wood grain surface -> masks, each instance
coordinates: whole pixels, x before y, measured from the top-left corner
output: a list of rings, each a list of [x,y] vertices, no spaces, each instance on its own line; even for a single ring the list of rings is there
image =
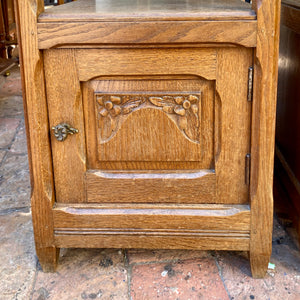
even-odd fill
[[[249,188],[245,182],[245,157],[250,151],[250,135],[251,113],[251,102],[247,102],[248,68],[253,64],[252,57],[253,53],[251,49],[239,48],[233,48],[229,49],[219,49],[217,60],[218,64],[216,85],[215,126],[215,167],[217,178],[217,198],[220,203],[248,203]]]
[[[110,235],[93,234],[91,235],[84,234],[78,235],[55,235],[55,242],[58,247],[77,248],[132,248],[134,244],[134,248],[151,249],[172,249],[217,250],[240,251],[249,251],[249,239],[245,237],[231,237],[226,231],[222,237],[208,236],[191,237],[191,235],[181,235],[177,236],[170,233],[169,236],[158,236],[160,235],[146,236],[141,232],[140,234],[135,236],[123,234],[118,236],[114,234]]]
[[[251,155],[250,199],[251,207],[251,227],[250,258],[252,274],[253,278],[260,278],[265,276],[272,249],[273,200],[273,195],[272,191],[273,185],[274,140],[275,136],[275,122],[278,60],[279,38],[280,10],[280,0],[269,1],[263,0],[253,4],[257,8],[258,27],[257,46],[255,54],[254,77],[254,88],[252,114]]]
[[[184,172],[179,170],[178,171],[168,172],[151,171],[145,172],[128,172],[112,171],[108,172],[98,171],[87,171],[86,178],[87,202],[103,203],[108,202],[112,203],[115,202],[158,203],[210,203],[215,201],[216,189],[216,177],[213,171],[208,170],[194,171],[188,171]]]
[[[77,129],[78,133],[68,137],[64,142],[57,141],[52,132],[51,139],[55,185],[56,197],[57,202],[85,202],[84,176],[83,176],[86,169],[86,159],[85,130],[83,117],[82,98],[80,84],[77,74],[76,69],[74,50],[65,49],[57,51],[52,50],[46,51],[44,56],[48,106],[50,128],[62,123],[66,123]]]
[[[138,248],[192,249],[220,249],[235,250],[239,249],[248,250],[249,246],[250,215],[249,206],[245,205],[210,205],[150,204],[118,204],[95,205],[87,204],[66,206],[58,205],[54,210],[56,243],[66,245],[70,247],[82,247],[80,240],[84,234],[84,240],[89,243],[83,247],[97,247],[103,243],[106,247],[131,247],[132,243]]]
[[[36,1],[15,1],[17,24],[19,39],[22,81],[25,117],[26,126],[29,164],[31,179],[31,206],[36,248],[40,263],[45,271],[53,271],[56,265],[58,252],[54,246],[54,235],[53,228],[52,207],[55,201],[51,151],[50,147],[49,132],[48,115],[45,90],[43,57],[42,53],[38,50],[37,41],[37,32],[36,23],[37,15],[43,10],[44,4],[42,0]]]
[[[169,49],[156,49],[158,48],[144,49],[143,47],[136,49],[78,49],[75,53],[78,76],[80,81],[87,81],[100,76],[145,76],[154,75],[158,76],[183,75],[194,75],[202,77],[208,80],[212,80],[216,79],[216,49],[212,48],[199,49],[195,48]]]
[[[241,21],[173,21],[123,22],[104,22],[42,23],[38,23],[38,29],[39,49],[45,49],[63,47],[73,48],[84,47],[88,45],[98,46],[109,45],[115,45],[128,47],[128,44],[134,45],[157,44],[191,44],[191,45],[215,43],[224,43],[249,47],[256,47],[256,36],[257,24],[256,20],[243,20]]]
[[[189,202],[194,201],[203,203],[204,199],[210,203],[248,203],[248,186],[245,181],[245,158],[250,150],[250,123],[251,103],[247,101],[248,69],[252,64],[252,50],[243,48],[213,49],[129,49],[75,50],[76,67],[67,65],[68,59],[63,60],[67,64],[62,68],[77,70],[78,80],[87,80],[96,75],[96,79],[83,84],[83,95],[87,148],[87,169],[92,170],[102,169],[141,170],[172,170],[207,169],[216,170],[217,194],[214,185],[209,185],[209,193],[196,193],[197,196],[185,196],[181,198]],[[61,170],[57,174],[59,192],[64,191],[66,197],[59,197],[58,201],[73,202],[76,194],[72,189],[72,184],[78,180],[78,187],[85,173],[85,160],[74,151],[68,156],[73,158],[69,164],[73,172],[69,179],[63,179],[67,176],[64,164],[68,159],[64,145],[60,150],[56,149],[54,157],[60,157],[54,165]],[[104,184],[103,179],[94,177],[98,180],[87,180],[86,187],[89,201],[109,201],[109,195],[101,197],[96,187]],[[51,105],[65,105],[63,109],[58,107],[52,110],[57,117],[56,122],[64,122],[67,116],[60,115],[64,112],[69,114],[78,107],[66,102],[56,101],[57,96],[52,96]],[[197,114],[190,112],[192,103],[187,100],[189,96],[201,99],[201,107],[197,104]],[[164,93],[168,96],[171,111],[166,112],[159,110]],[[189,104],[186,110],[174,100],[181,93]],[[113,179],[107,182],[106,191],[117,188],[118,179]],[[139,110],[137,103],[145,96],[148,100],[146,107]],[[81,148],[82,141],[70,136],[69,142],[77,143],[73,148]],[[46,57],[50,53],[58,55],[70,50],[47,50]],[[145,199],[136,196],[139,201],[159,201],[148,195]],[[128,193],[128,200],[123,192],[120,202],[130,201],[132,193]],[[165,198],[170,202],[179,202],[179,198],[170,199],[169,194]],[[217,81],[201,79],[198,75],[204,75]],[[60,90],[52,83],[49,92]],[[132,113],[124,112],[133,102]],[[53,147],[63,144],[55,141]],[[72,97],[66,92],[64,99]],[[156,99],[150,104],[151,95]],[[188,114],[193,117],[194,121],[187,118]],[[54,124],[50,113],[51,127]],[[130,104],[130,97],[136,99]],[[188,75],[179,75],[185,71]],[[110,199],[116,199],[115,193]],[[49,78],[54,74],[51,70]],[[82,193],[81,201],[85,201]],[[184,65],[178,63],[180,59]],[[76,168],[76,164],[83,167]],[[177,115],[174,109],[179,110]]]

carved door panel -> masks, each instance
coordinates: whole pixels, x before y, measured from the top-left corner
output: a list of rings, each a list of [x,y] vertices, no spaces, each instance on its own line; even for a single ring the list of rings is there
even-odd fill
[[[61,101],[54,101],[57,105],[49,105],[50,127],[54,126],[58,123],[69,121],[79,132],[62,143],[55,140],[52,134],[52,146],[57,202],[79,202],[102,203],[114,202],[161,203],[246,203],[248,199],[248,187],[245,181],[245,159],[250,147],[250,123],[251,105],[247,100],[247,89],[248,69],[251,64],[252,50],[236,48],[228,49],[191,49],[113,49],[91,50],[46,50],[45,61],[48,66],[46,75],[48,102],[60,95]],[[49,81],[53,74],[50,67],[60,54],[64,65],[57,68],[66,69],[73,74],[64,71],[65,78],[54,83]],[[62,178],[68,172],[68,180]],[[58,76],[63,77],[55,70]]]
[[[129,76],[124,78],[113,77],[108,79],[100,78],[88,82],[83,85],[83,93],[86,123],[88,124],[87,141],[88,170],[86,175],[87,189],[87,201],[125,201],[132,199],[139,202],[183,202],[195,202],[210,198],[214,199],[216,189],[215,185],[216,179],[213,170],[213,111],[214,95],[213,82],[190,76],[166,77],[151,76],[145,77],[135,77]],[[102,186],[100,194],[98,187]]]

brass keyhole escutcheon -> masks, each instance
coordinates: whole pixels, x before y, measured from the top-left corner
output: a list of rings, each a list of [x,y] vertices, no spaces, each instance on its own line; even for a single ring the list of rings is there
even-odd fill
[[[52,129],[54,133],[55,138],[59,141],[64,141],[68,136],[70,134],[72,135],[79,132],[78,129],[72,128],[69,124],[65,123],[61,123],[53,127],[52,128]]]

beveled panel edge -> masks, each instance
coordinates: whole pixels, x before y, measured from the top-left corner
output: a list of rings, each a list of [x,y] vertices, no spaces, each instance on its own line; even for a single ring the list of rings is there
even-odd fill
[[[97,78],[111,76],[109,77],[127,76],[175,76],[180,74],[182,76],[191,76],[191,75],[209,80],[216,80],[217,56],[217,50],[214,48],[205,48],[201,49],[191,48],[135,48],[133,49],[121,48],[119,49],[76,49],[75,52],[78,76],[80,81],[88,81]],[[163,68],[163,66],[168,66],[168,68]],[[59,48],[57,51],[63,50]]]
[[[134,228],[129,226],[129,222],[137,226],[136,222],[142,222],[143,226],[138,229],[154,228],[177,229],[176,224],[162,221],[170,218],[176,221],[186,217],[191,221],[182,223],[186,226],[179,228],[183,229],[224,230],[224,223],[231,223],[230,230],[246,231],[250,230],[250,209],[249,205],[235,205],[213,204],[176,204],[172,203],[166,204],[156,203],[158,204],[142,203],[104,203],[100,204],[92,203],[84,203],[79,204],[56,204],[53,210],[54,218],[54,227],[57,228],[104,228]],[[120,222],[113,223],[113,216],[123,220],[123,227]],[[137,216],[144,216],[145,219],[141,221]],[[80,219],[83,222],[73,222]],[[156,223],[154,218],[161,221]],[[107,218],[106,222],[103,218]],[[145,222],[147,218],[148,222]]]
[[[121,175],[117,173],[113,174],[106,172],[86,172],[86,180],[87,202],[98,203],[126,203],[130,202],[137,203],[158,203],[162,202],[169,203],[208,203],[215,199],[216,189],[216,179],[215,172],[211,172],[190,173],[186,173],[182,176],[175,176],[175,173],[171,174],[145,173],[145,175],[133,173],[129,173]],[[111,174],[107,178],[105,174]],[[101,187],[100,192],[98,187]]]

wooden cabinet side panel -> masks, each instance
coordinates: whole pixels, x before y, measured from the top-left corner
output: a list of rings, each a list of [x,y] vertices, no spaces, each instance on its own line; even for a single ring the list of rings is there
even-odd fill
[[[53,217],[52,208],[55,200],[53,178],[52,161],[49,136],[48,116],[45,90],[43,56],[38,49],[36,21],[39,13],[43,11],[45,3],[41,0],[31,1],[21,1],[15,0],[15,12],[17,24],[18,39],[20,50],[21,74],[22,78],[23,98],[27,139],[28,154],[31,182],[31,205],[36,251],[41,265],[44,271],[54,271],[56,265],[59,250],[54,245],[54,238]]]
[[[275,122],[278,60],[279,44],[280,4],[280,0],[258,0],[252,5],[256,6],[258,22],[258,27],[257,46],[255,55],[254,76],[254,84],[253,103],[251,149],[252,160],[251,165],[250,191],[251,207],[251,231],[250,254],[251,268],[253,277],[263,277],[266,273],[268,264],[272,249],[273,200],[273,194],[272,190],[273,184],[274,141],[275,133]]]
[[[218,49],[218,64],[216,86],[217,93],[216,98],[215,123],[215,149],[216,161],[215,166],[217,178],[217,195],[219,203],[248,203],[249,186],[245,182],[245,157],[250,151],[250,134],[251,102],[247,102],[248,70],[252,63],[252,50],[243,48],[235,48],[233,49]]]
[[[56,199],[57,202],[71,202],[76,203],[85,201],[85,196],[84,175],[86,168],[86,157],[85,134],[81,89],[77,74],[73,50],[61,50],[51,50],[45,51],[45,70],[49,116],[49,122],[51,128],[61,123],[67,123],[72,127],[78,129],[78,133],[69,136],[63,141],[57,141],[51,129],[51,140],[55,183]]]
[[[36,247],[48,247],[52,245],[53,241],[53,232],[52,207],[54,200],[54,190],[53,181],[52,162],[49,137],[48,117],[46,101],[43,65],[43,55],[38,49],[37,45],[36,16],[42,9],[42,0],[34,5],[33,1],[15,1],[16,12],[19,38],[23,94],[23,98],[28,146],[28,155],[30,170],[32,191],[31,196],[32,214],[35,237]]]

